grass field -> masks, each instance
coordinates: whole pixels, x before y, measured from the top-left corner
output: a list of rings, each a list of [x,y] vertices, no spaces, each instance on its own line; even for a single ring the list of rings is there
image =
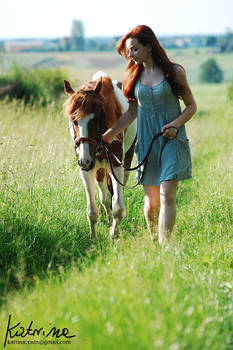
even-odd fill
[[[26,107],[20,102],[0,101],[0,167],[1,171],[0,194],[0,288],[1,296],[0,325],[0,347],[3,348],[9,315],[12,314],[12,325],[18,323],[26,329],[33,320],[33,329],[43,328],[46,332],[53,327],[69,329],[69,335],[77,335],[69,339],[40,335],[13,338],[9,341],[30,341],[41,340],[41,344],[7,344],[6,349],[75,349],[86,350],[95,349],[224,350],[233,349],[233,261],[232,204],[232,128],[233,105],[226,101],[226,85],[203,85],[193,84],[193,90],[198,106],[198,113],[186,126],[191,145],[193,161],[193,179],[179,184],[177,203],[177,220],[170,249],[161,249],[157,244],[150,241],[143,215],[143,191],[141,187],[125,191],[125,204],[128,212],[121,225],[123,239],[113,245],[108,239],[109,226],[101,215],[98,225],[98,244],[90,246],[88,234],[89,230],[85,212],[85,194],[74,158],[73,147],[62,110],[63,98],[57,104],[44,107]],[[46,341],[71,341],[71,344],[46,345]],[[90,68],[82,66],[83,77]],[[115,71],[116,76],[121,70],[120,64]],[[130,179],[131,183],[135,182],[133,174]]]

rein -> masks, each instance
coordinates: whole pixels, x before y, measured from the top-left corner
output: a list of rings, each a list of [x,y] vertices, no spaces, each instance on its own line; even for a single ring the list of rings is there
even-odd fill
[[[80,143],[85,142],[91,144],[96,147],[96,153],[102,151],[100,150],[104,150],[107,154],[108,159],[113,177],[121,186],[128,189],[132,189],[139,185],[141,182],[144,176],[149,157],[153,144],[157,139],[159,137],[163,135],[163,131],[155,135],[151,141],[147,152],[145,156],[141,162],[136,166],[131,168],[126,167],[116,156],[109,148],[109,144],[105,143],[102,139],[98,142],[90,138],[86,137],[80,137],[74,140],[75,142],[75,147],[79,147]],[[112,161],[112,157],[118,163],[120,167],[124,168],[124,170],[128,171],[132,171],[136,170],[142,166],[144,163],[144,167],[141,175],[139,179],[135,185],[131,186],[124,185],[117,177],[115,173]],[[178,131],[179,131],[176,127],[172,126],[167,128],[174,128]]]
[[[162,132],[158,133],[153,137],[153,138],[150,144],[147,152],[145,156],[141,162],[136,166],[131,168],[125,167],[123,163],[119,161],[119,160],[112,151],[108,148],[107,144],[102,141],[103,147],[107,154],[111,170],[113,176],[118,183],[119,184],[123,187],[128,189],[132,189],[139,185],[141,182],[144,176],[149,157],[150,153],[152,149],[153,144],[157,139],[157,138],[163,134]],[[144,167],[141,175],[139,179],[135,185],[131,186],[124,185],[124,184],[120,182],[120,181],[116,176],[111,159],[111,157],[113,157],[119,165],[120,167],[124,168],[124,170],[128,171],[132,171],[136,170],[142,166],[144,163]]]

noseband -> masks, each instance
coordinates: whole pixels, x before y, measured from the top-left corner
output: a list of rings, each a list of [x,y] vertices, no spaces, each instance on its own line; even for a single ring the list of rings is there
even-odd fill
[[[86,142],[92,145],[97,148],[99,146],[100,146],[101,143],[96,141],[93,139],[86,137],[78,137],[80,138],[76,138],[75,141],[74,139],[75,145],[76,148],[80,146],[80,144]]]

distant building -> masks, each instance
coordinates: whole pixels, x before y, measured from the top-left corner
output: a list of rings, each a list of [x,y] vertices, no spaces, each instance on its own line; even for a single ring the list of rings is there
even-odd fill
[[[177,46],[180,47],[189,47],[191,44],[191,38],[189,37],[185,37],[181,38],[179,40],[179,38],[174,41]]]
[[[41,50],[43,47],[43,41],[41,40],[18,40],[14,41],[6,41],[4,44],[4,46],[5,52],[9,53],[22,52],[28,51]]]

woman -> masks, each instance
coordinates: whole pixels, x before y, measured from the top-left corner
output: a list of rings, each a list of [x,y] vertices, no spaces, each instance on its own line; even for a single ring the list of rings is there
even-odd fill
[[[196,110],[196,104],[188,84],[183,67],[170,61],[166,53],[159,43],[153,31],[148,26],[138,25],[121,38],[117,46],[118,53],[125,56],[128,60],[128,64],[122,85],[123,91],[129,102],[129,109],[122,116],[117,123],[102,136],[104,141],[109,143],[137,117],[137,135],[138,139],[135,150],[139,163],[144,157],[152,139],[156,133],[162,132],[163,134],[153,145],[142,182],[144,189],[144,214],[152,240],[158,223],[158,239],[160,244],[165,243],[170,236],[175,222],[176,212],[176,191],[179,180],[191,178],[192,169],[190,151],[184,124],[192,117]],[[181,112],[179,98],[182,98],[186,108]]]

